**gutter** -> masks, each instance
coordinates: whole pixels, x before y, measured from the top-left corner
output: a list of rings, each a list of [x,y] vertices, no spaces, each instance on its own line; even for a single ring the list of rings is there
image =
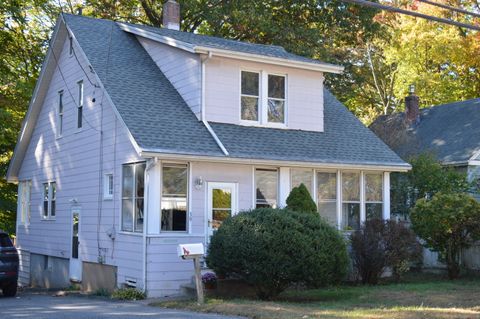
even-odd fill
[[[205,92],[206,92],[205,85],[206,81],[205,80],[205,65],[208,60],[212,57],[212,53],[210,52],[209,51],[205,58],[201,58],[201,114],[201,120],[213,138],[224,154],[225,156],[229,156],[229,154],[225,147],[212,128],[206,119]]]
[[[146,158],[151,158],[156,157],[162,160],[180,160],[178,159],[202,162],[210,162],[219,163],[261,165],[263,165],[297,167],[310,167],[320,169],[351,169],[371,171],[408,172],[412,167],[408,163],[395,165],[382,163],[370,163],[356,164],[354,163],[316,162],[281,160],[255,159],[249,158],[214,156],[196,155],[188,154],[168,153],[163,150],[149,149],[145,149],[141,151],[140,156]]]

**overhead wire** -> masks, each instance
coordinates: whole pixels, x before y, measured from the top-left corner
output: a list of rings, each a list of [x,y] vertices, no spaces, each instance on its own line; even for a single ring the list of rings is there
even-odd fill
[[[370,7],[382,10],[389,11],[416,17],[445,24],[451,25],[473,30],[480,31],[480,26],[464,23],[445,18],[438,17],[425,14],[417,12],[386,5],[365,0],[342,0],[342,1],[363,6]]]
[[[415,0],[417,1],[425,3],[430,5],[439,7],[445,9],[457,12],[475,17],[480,17],[480,13],[473,12],[460,8],[447,5],[441,3],[428,0]]]

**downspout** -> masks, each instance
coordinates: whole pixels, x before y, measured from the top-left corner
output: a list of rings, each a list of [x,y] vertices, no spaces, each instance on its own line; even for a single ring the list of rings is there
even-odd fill
[[[154,157],[152,161],[148,162],[147,166],[145,170],[145,178],[147,195],[146,198],[146,204],[147,210],[144,209],[143,237],[143,253],[142,257],[143,275],[143,290],[146,295],[147,292],[147,233],[148,217],[150,213],[150,196],[151,198],[150,189],[151,189],[150,182],[151,178],[150,177],[150,170],[156,166],[158,161],[158,157]]]
[[[206,93],[205,86],[205,65],[208,60],[212,57],[212,52],[208,50],[208,54],[205,58],[201,58],[201,120],[213,138],[224,154],[225,156],[229,156],[228,152],[208,122],[207,122],[205,114],[205,91]]]

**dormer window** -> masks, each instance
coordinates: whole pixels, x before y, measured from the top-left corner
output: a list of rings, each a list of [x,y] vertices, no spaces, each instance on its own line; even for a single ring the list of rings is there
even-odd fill
[[[286,75],[269,74],[264,72],[241,71],[241,121],[246,124],[258,124],[268,126],[284,126],[286,123]]]
[[[259,96],[260,92],[259,73],[252,72],[242,71],[241,78],[241,119],[247,121],[259,121],[259,116],[258,112],[259,108]]]
[[[269,74],[268,77],[268,122],[277,123],[285,123],[285,76],[275,75]]]

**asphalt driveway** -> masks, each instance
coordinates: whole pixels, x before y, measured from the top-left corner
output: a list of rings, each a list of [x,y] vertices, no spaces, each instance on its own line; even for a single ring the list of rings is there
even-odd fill
[[[10,298],[0,297],[0,319],[15,318],[54,319],[89,319],[102,318],[122,319],[139,318],[200,319],[212,318],[221,319],[233,319],[234,317],[221,316],[210,314],[201,314],[190,312],[148,306],[145,302],[121,302],[104,299],[79,296],[69,296],[55,297],[50,294],[42,293],[23,292],[18,294],[16,298]]]

